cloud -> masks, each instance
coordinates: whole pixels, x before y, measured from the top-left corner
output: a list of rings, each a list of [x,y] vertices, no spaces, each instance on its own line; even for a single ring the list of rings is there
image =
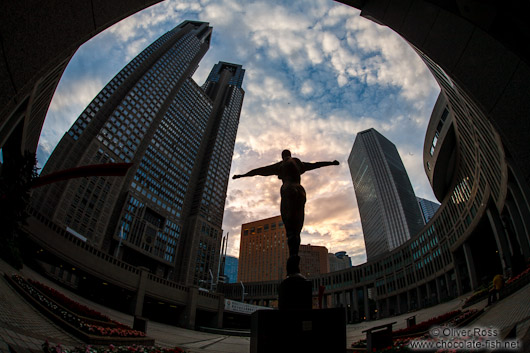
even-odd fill
[[[439,90],[427,68],[408,44],[392,31],[359,16],[359,11],[348,6],[325,0],[305,1],[168,0],[153,6],[122,21],[82,46],[72,60],[58,88],[48,115],[40,144],[39,155],[45,159],[64,132],[100,89],[131,59],[154,40],[184,20],[206,21],[214,28],[211,46],[193,77],[201,86],[212,66],[219,61],[228,61],[243,65],[246,70],[243,87],[246,91],[232,163],[231,175],[279,161],[281,149],[289,148],[304,161],[339,160],[342,165],[312,171],[303,176],[303,182],[308,194],[303,242],[326,246],[331,252],[346,250],[356,264],[366,260],[362,230],[347,161],[356,133],[374,127],[397,145],[418,196],[433,199],[422,165],[422,151],[426,125]],[[274,177],[229,180],[223,228],[230,233],[229,254],[238,256],[240,225],[244,223],[278,215],[280,180]]]

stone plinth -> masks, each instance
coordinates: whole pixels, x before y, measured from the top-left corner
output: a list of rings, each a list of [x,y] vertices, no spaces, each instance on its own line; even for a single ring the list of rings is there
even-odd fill
[[[294,310],[258,310],[251,315],[251,342],[250,353],[291,352],[317,353],[327,352],[325,353],[346,352],[346,314],[344,308],[332,308],[334,309]]]

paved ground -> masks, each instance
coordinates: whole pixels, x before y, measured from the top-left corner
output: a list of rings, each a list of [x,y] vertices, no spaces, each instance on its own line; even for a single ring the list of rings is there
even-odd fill
[[[0,273],[2,277],[0,281],[0,353],[9,353],[8,344],[12,346],[18,353],[24,353],[40,350],[40,346],[46,339],[55,344],[60,343],[66,347],[83,346],[80,341],[62,330],[33,308],[10,287],[3,277],[4,273],[11,274],[17,272],[0,259]],[[224,352],[245,353],[249,352],[250,344],[250,338],[213,334],[184,329],[151,321],[148,324],[148,335],[156,340],[156,344],[163,347],[179,347],[187,349],[190,353],[219,353]],[[485,313],[478,318],[472,325],[478,327],[493,327],[506,332],[515,324],[519,322],[517,336],[521,337],[527,333],[530,325],[530,284],[516,293],[485,309]],[[105,307],[81,297],[59,286],[36,273],[27,267],[20,272],[23,276],[37,280],[59,290],[72,299],[88,306],[116,320],[132,326],[132,316]],[[368,328],[396,321],[395,328],[402,328],[406,326],[406,319],[411,313],[398,316],[352,325],[347,325],[347,339],[348,345],[364,337],[362,331]],[[438,315],[460,308],[466,297],[462,297],[443,304],[414,312],[418,323]],[[474,308],[484,309],[486,302],[474,304]],[[525,348],[530,352],[530,347]]]

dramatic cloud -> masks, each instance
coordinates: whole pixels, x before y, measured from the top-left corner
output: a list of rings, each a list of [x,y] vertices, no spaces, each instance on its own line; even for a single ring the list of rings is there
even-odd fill
[[[426,126],[439,89],[426,67],[409,45],[392,31],[359,16],[359,10],[327,0],[310,1],[221,0],[203,1],[167,0],[126,19],[85,44],[73,58],[60,84],[47,117],[38,155],[40,164],[44,164],[56,143],[98,91],[130,60],[159,36],[185,20],[208,21],[214,30],[211,46],[193,77],[201,85],[216,62],[225,61],[242,64],[246,70],[243,87],[246,91],[230,175],[279,161],[281,149],[288,148],[303,161],[339,160],[342,165],[311,171],[301,177],[308,196],[302,242],[325,246],[332,252],[347,251],[356,265],[366,260],[362,230],[347,160],[357,132],[374,127],[397,146],[418,196],[434,200],[423,169],[422,152]],[[274,177],[255,177],[229,181],[223,229],[230,233],[229,254],[238,256],[241,224],[278,215],[280,180]]]

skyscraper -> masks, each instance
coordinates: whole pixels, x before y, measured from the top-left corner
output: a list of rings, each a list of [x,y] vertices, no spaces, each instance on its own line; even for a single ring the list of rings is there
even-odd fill
[[[238,281],[249,282],[255,282],[284,279],[286,275],[286,263],[288,256],[287,238],[285,232],[285,228],[281,216],[277,216],[248,223],[242,225],[241,230],[239,262],[238,269]],[[302,274],[308,277],[329,272],[328,249],[323,246],[304,245],[300,244],[300,269]]]
[[[208,23],[185,21],[158,39],[136,57],[110,81],[89,105],[61,140],[43,170],[43,175],[78,166],[116,162],[133,163],[125,177],[95,177],[75,179],[54,184],[40,190],[34,194],[34,207],[43,214],[93,245],[132,264],[148,267],[153,273],[188,284],[210,279],[210,271],[216,271],[222,232],[221,226],[230,166],[244,93],[241,87],[244,73],[241,65],[220,62],[215,65],[203,86],[198,86],[191,78],[201,59],[209,47],[212,31]]]
[[[427,224],[429,221],[434,215],[441,205],[437,203],[429,200],[418,197],[417,198],[418,204],[419,204],[424,224]]]
[[[421,229],[423,225],[421,213],[412,187],[406,171],[395,145],[373,128],[358,133],[348,160],[349,165],[360,214],[368,261],[376,256],[391,250],[402,244]]]
[[[254,282],[274,280],[279,280],[284,278],[286,274],[285,264],[288,257],[288,248],[284,225],[281,216],[277,216],[248,223],[242,225],[241,229],[240,248],[238,270],[238,281],[249,282]]]
[[[231,256],[226,256],[225,258],[224,271],[224,275],[226,278],[226,282],[224,283],[236,283],[237,281],[238,265],[238,258]]]

